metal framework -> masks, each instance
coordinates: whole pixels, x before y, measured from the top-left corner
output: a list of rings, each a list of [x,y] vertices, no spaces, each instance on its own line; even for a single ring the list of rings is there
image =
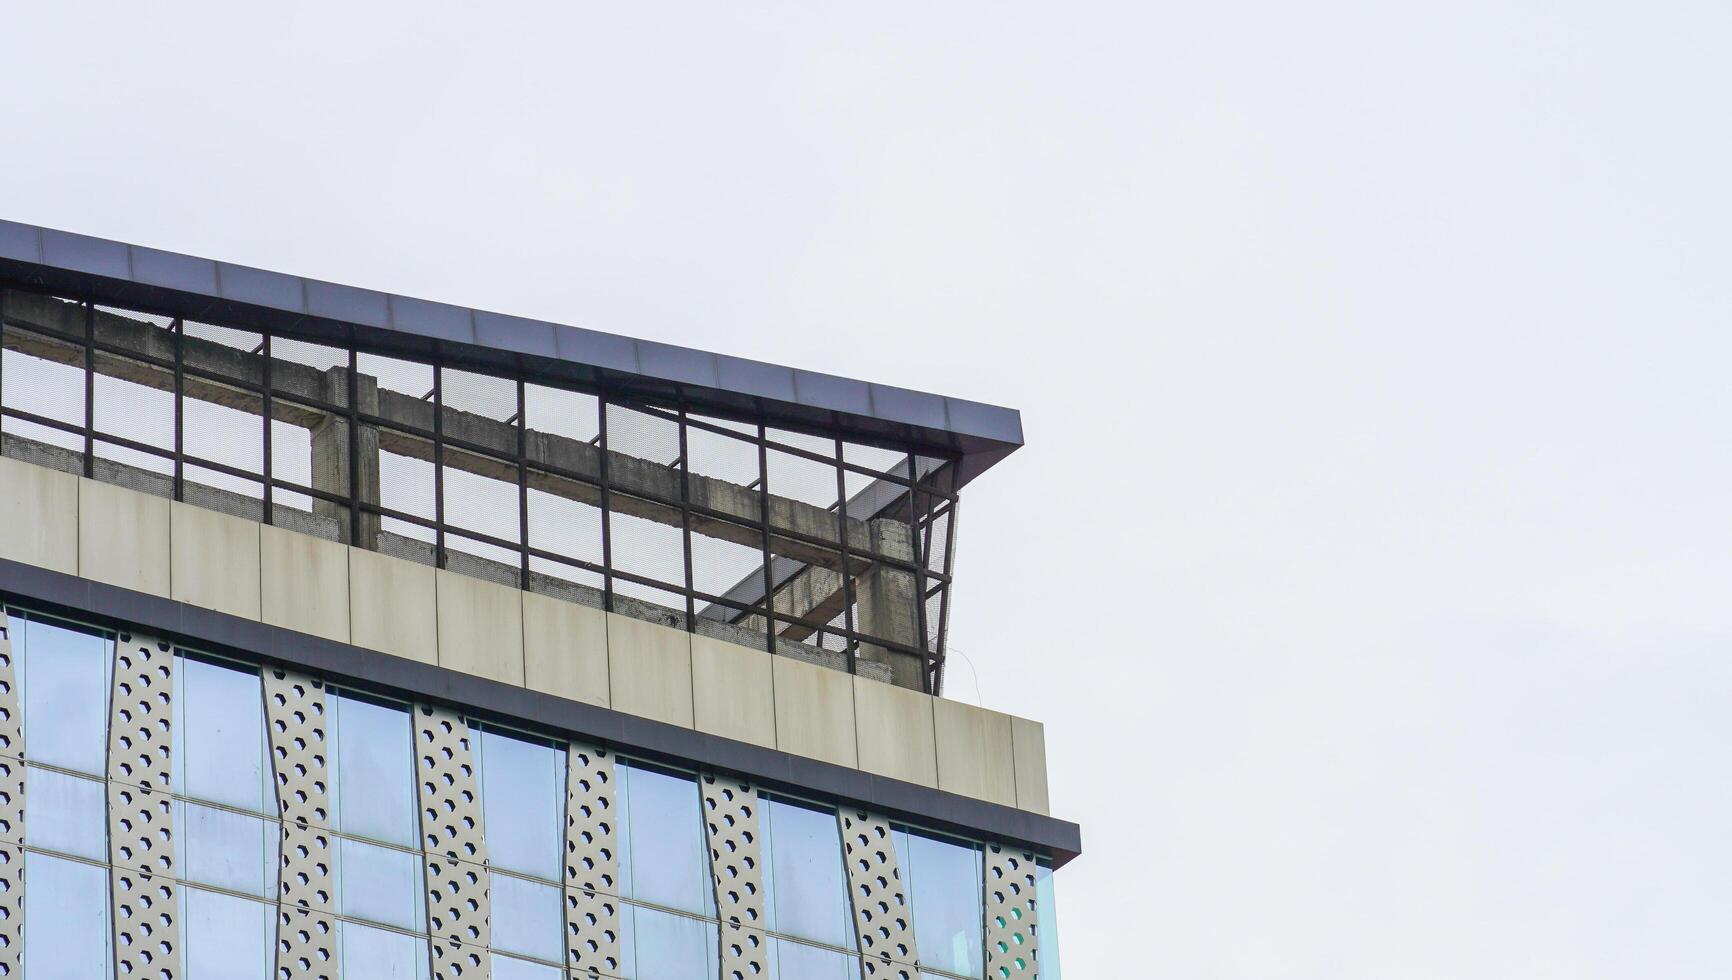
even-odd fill
[[[773,428],[763,416],[723,415],[679,396],[651,399],[601,383],[557,383],[437,354],[411,359],[355,340],[335,347],[283,333],[247,331],[158,312],[100,306],[86,298],[13,290],[0,291],[0,430],[7,455],[41,441],[75,453],[82,476],[113,480],[116,466],[160,475],[159,493],[208,505],[216,495],[265,523],[325,522],[337,539],[778,652],[832,657],[836,665],[935,693],[942,688],[960,459],[888,440],[851,442],[831,431]],[[172,438],[152,441],[116,432],[99,412],[98,391],[117,380],[167,393],[172,401]],[[82,369],[82,413],[36,411],[21,393],[31,358]],[[257,419],[256,433],[231,432],[236,449],[226,460],[188,448],[188,404],[213,403]],[[587,555],[544,536],[531,503],[544,495],[580,505],[600,523],[598,547]],[[407,507],[382,484],[381,455],[431,465],[431,507]],[[587,441],[530,425],[549,393],[581,399],[595,432]],[[307,429],[330,459],[309,465],[305,481],[281,471],[273,431],[284,425]],[[478,477],[513,491],[515,528],[479,527],[479,508],[462,496]],[[678,532],[679,548],[653,569],[633,566],[620,549],[640,547],[632,528],[651,524]],[[500,409],[488,416],[452,396],[452,380],[484,385]],[[695,542],[722,546],[746,571],[721,588],[714,581],[729,563],[697,553]],[[430,376],[425,393],[396,390],[377,374],[382,367]],[[725,477],[694,461],[698,441],[726,458]],[[651,457],[660,439],[676,458]]]

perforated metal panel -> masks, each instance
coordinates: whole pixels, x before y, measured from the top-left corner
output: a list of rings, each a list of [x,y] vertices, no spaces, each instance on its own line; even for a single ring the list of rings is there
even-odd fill
[[[109,778],[155,792],[168,793],[171,785],[172,744],[173,650],[166,642],[140,634],[122,633],[117,640],[112,689],[108,755]]]
[[[580,977],[616,977],[621,975],[620,926],[620,902],[615,896],[587,889],[567,888],[565,892],[568,956],[573,975]]]
[[[616,838],[616,773],[614,759],[608,750],[573,742],[568,746],[566,864],[567,885],[617,894],[618,856]]]
[[[864,977],[918,980],[918,954],[910,911],[888,820],[866,811],[843,809],[839,816]]]
[[[578,976],[617,976],[620,971],[617,832],[616,823],[616,768],[611,754],[605,749],[573,742],[568,746],[566,862],[566,913],[568,962]]]
[[[479,865],[429,855],[426,860],[426,879],[428,891],[428,912],[430,931],[435,939],[456,941],[485,948],[490,944],[490,883],[487,869]]]
[[[282,824],[281,840],[280,899],[283,905],[325,912],[334,911],[335,879],[332,869],[336,858],[336,840],[329,830],[293,823]]]
[[[490,896],[479,790],[467,723],[458,713],[443,707],[417,705],[415,710],[418,780],[427,900],[433,971],[437,979],[488,977],[489,967],[485,950],[490,942]]]
[[[21,843],[24,835],[24,768],[21,762],[23,747],[20,704],[16,678],[16,670],[10,640],[10,624],[4,610],[0,608],[0,842]],[[0,896],[0,908],[4,905],[6,897],[22,890],[22,875],[14,875],[8,893]],[[0,977],[5,976],[6,948],[0,948]],[[15,921],[15,914],[0,922],[0,936],[4,935],[7,923]]]
[[[706,774],[701,779],[707,836],[718,916],[722,924],[720,943],[722,980],[736,980],[767,975],[768,967],[761,931],[764,915],[759,800],[756,790],[746,782]]]
[[[490,961],[486,951],[457,943],[435,939],[430,945],[433,980],[487,980],[490,976]]]
[[[117,639],[112,677],[107,765],[109,782],[107,788],[115,962],[118,975],[176,980],[180,973],[181,952],[177,890],[173,877],[177,868],[171,792],[174,652],[168,643],[147,635],[123,632]]]
[[[286,821],[321,827],[329,827],[327,736],[327,721],[324,684],[316,678],[280,669],[267,669],[262,672],[266,714],[280,816]]]
[[[987,976],[999,980],[1032,980],[1038,976],[1037,944],[1038,932],[1038,907],[1036,897],[1036,864],[1034,854],[996,845],[987,845],[985,866],[985,928]]]
[[[0,978],[22,977],[23,897],[23,849],[18,843],[0,843]]]
[[[484,865],[487,859],[478,786],[467,724],[458,713],[442,707],[418,705],[416,709],[418,779],[423,847],[426,852]]]
[[[16,669],[10,639],[10,621],[4,610],[0,608],[0,755],[17,758],[23,754],[23,743],[19,697],[16,681]]]
[[[328,915],[300,908],[279,906],[278,917],[277,977],[283,980],[338,980],[339,974],[335,919]]]
[[[118,978],[148,977],[154,980],[177,980],[181,975],[180,923],[177,886],[173,879],[116,867],[111,871],[114,962]]]

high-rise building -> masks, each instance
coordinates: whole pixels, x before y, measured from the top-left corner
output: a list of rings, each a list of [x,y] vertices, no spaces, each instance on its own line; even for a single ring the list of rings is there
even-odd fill
[[[1080,851],[1079,827],[1049,815],[1042,725],[943,697],[959,491],[1022,442],[1016,411],[0,221],[0,977],[177,980],[617,977],[628,980],[1060,977],[1051,872]]]

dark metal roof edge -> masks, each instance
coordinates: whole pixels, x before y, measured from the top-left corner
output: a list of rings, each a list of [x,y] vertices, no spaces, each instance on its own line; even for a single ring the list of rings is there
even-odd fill
[[[211,652],[294,665],[337,680],[449,703],[519,725],[526,724],[566,736],[593,739],[635,755],[678,766],[738,773],[768,789],[856,804],[932,830],[1011,843],[1038,851],[1059,867],[1081,854],[1081,828],[1072,822],[684,728],[335,641],[7,559],[0,559],[0,600],[119,628],[128,626],[160,632],[168,638]]]
[[[498,367],[514,366],[555,377],[601,380],[650,393],[674,394],[721,411],[750,412],[790,426],[819,426],[862,438],[897,438],[924,448],[961,454],[964,483],[1024,443],[1018,410],[549,322],[473,309],[227,263],[0,219],[0,269],[19,281],[86,290],[115,305],[148,300],[164,310],[195,318],[219,313],[272,329],[318,333],[352,332],[409,350],[453,354]]]

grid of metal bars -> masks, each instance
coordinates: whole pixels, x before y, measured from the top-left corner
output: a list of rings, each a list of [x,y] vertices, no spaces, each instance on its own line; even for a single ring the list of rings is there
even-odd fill
[[[137,311],[9,289],[0,298],[0,428],[10,455],[17,440],[78,441],[82,475],[102,479],[105,456],[166,466],[169,477],[161,492],[186,501],[191,487],[207,498],[213,483],[267,524],[322,519],[336,539],[490,577],[626,613],[733,639],[748,634],[772,652],[791,642],[843,657],[850,673],[865,659],[904,665],[896,682],[937,693],[942,683],[956,523],[955,461],[897,446],[848,443],[831,433],[774,431],[761,420],[702,416],[673,396],[663,403],[465,365],[221,327]],[[98,377],[131,380],[173,395],[172,439],[162,445],[98,426]],[[202,416],[223,400],[258,418],[259,470],[188,451],[189,412]],[[83,419],[36,411],[22,391],[37,360],[76,361],[83,371]],[[595,550],[542,539],[531,503],[535,493],[596,509],[601,537]],[[530,427],[531,395],[576,397],[593,407],[593,438],[582,439]],[[384,457],[417,458],[431,463],[431,512],[388,500]],[[472,378],[504,394],[513,410],[509,418],[491,419],[449,404],[452,377]],[[757,568],[726,589],[704,588],[718,571],[694,553],[694,538],[732,553],[755,549]],[[515,492],[514,536],[477,525],[479,477]],[[272,428],[286,422],[309,431],[308,480],[279,472]],[[679,534],[678,554],[649,567],[625,567],[619,547],[638,548],[632,527]],[[386,368],[431,375],[430,391],[414,392],[389,388]],[[622,425],[673,432],[673,460],[644,458],[653,439]],[[692,441],[698,435],[723,458],[715,476],[694,469]],[[811,489],[828,481],[833,473],[833,497]],[[463,488],[452,488],[447,473],[461,473]],[[315,392],[304,385],[317,374],[325,383]]]

